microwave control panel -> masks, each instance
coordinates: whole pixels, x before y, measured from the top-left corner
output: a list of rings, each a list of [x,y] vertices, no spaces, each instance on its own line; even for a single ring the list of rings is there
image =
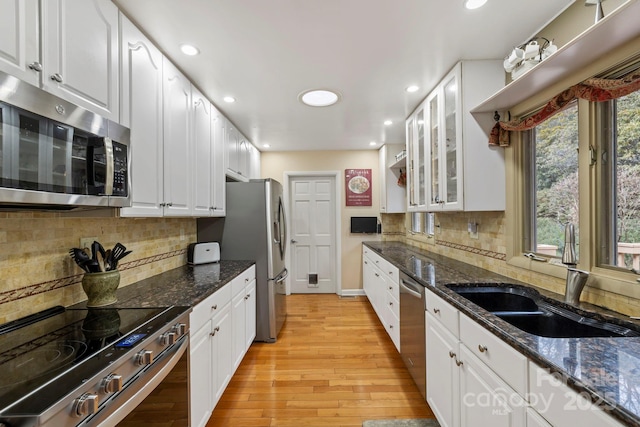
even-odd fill
[[[114,174],[113,189],[113,196],[128,197],[128,151],[126,145],[113,141]]]

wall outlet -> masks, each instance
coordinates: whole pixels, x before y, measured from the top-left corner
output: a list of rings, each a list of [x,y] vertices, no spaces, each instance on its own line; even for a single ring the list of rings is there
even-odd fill
[[[81,249],[88,248],[90,249],[93,242],[97,240],[97,237],[86,237],[84,238],[80,238],[80,247]]]
[[[471,239],[478,239],[478,225],[475,220],[470,220],[468,223],[468,229],[469,235]]]

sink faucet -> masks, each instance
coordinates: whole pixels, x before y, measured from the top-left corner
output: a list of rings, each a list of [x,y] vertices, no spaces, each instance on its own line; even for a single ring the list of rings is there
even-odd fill
[[[579,304],[580,295],[587,281],[589,274],[588,272],[576,269],[577,261],[575,242],[575,229],[573,224],[567,223],[565,227],[565,243],[562,256],[562,260],[563,264],[567,265],[567,273],[564,302],[575,305]]]

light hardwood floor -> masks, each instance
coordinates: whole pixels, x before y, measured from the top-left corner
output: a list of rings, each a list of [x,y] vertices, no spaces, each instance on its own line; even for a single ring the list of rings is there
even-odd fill
[[[400,418],[433,418],[433,414],[414,384],[399,355],[372,308],[365,297],[347,298],[342,299],[335,295],[297,295],[288,296],[288,320],[275,344],[253,343],[213,413],[206,427],[231,426],[237,427],[270,426],[321,427],[326,426],[361,426],[364,420]]]

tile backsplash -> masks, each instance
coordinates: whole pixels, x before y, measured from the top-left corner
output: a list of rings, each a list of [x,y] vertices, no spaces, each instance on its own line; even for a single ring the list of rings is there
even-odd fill
[[[96,211],[99,216],[88,217],[96,213],[77,214],[42,212],[16,212],[0,213],[0,324],[57,305],[67,306],[87,299],[81,287],[82,271],[69,256],[69,249],[80,245],[80,238],[97,238],[107,249],[120,242],[133,252],[121,261],[118,268],[121,272],[121,287],[186,264],[186,249],[188,244],[196,241],[196,220],[191,218],[117,218],[112,210]]]
[[[506,257],[505,225],[506,221],[505,212],[447,212],[435,214],[435,236],[429,237],[422,233],[413,234],[408,231],[410,223],[410,214],[381,215],[383,236],[387,240],[399,240],[422,249],[450,257],[559,294],[564,294],[564,280],[507,264]],[[636,315],[640,310],[640,300],[592,287],[586,287],[581,300],[629,315]],[[470,221],[478,224],[478,239],[470,238],[467,226]],[[388,236],[384,235],[384,229],[397,231],[404,229],[403,237],[394,232]]]

